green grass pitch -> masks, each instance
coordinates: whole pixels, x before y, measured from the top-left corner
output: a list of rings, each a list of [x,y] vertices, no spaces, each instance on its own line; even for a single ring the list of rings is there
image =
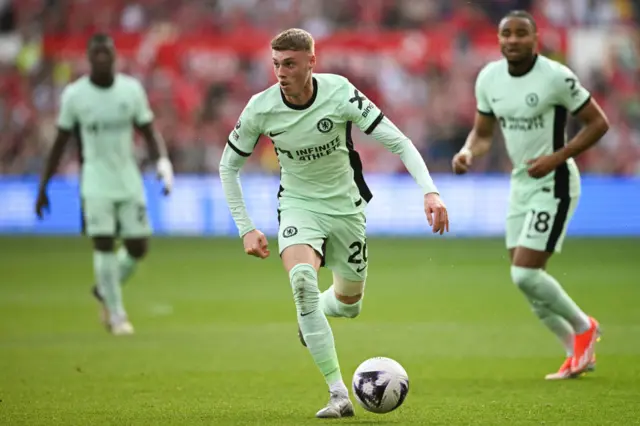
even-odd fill
[[[153,239],[150,255],[124,290],[127,304],[137,335],[118,339],[107,334],[98,323],[97,306],[88,293],[92,278],[92,257],[89,240],[77,238],[4,238],[0,239],[0,425],[56,425],[297,425],[333,423],[315,419],[313,414],[327,402],[328,390],[305,348],[298,341],[291,290],[277,255],[263,262],[243,255],[240,240],[192,239]],[[410,391],[403,407],[388,415],[371,414],[356,406],[356,418],[336,421],[341,424],[446,425],[640,425],[640,240],[567,240],[563,254],[553,259],[549,269],[582,307],[601,321],[605,335],[598,347],[598,371],[578,380],[545,383],[542,376],[557,369],[564,356],[557,340],[535,318],[509,278],[508,262],[501,240],[371,239],[369,243],[370,270],[363,312],[357,319],[331,319],[346,383],[361,360],[374,356],[389,356],[404,364],[410,378]],[[330,285],[330,271],[321,271],[321,288]]]

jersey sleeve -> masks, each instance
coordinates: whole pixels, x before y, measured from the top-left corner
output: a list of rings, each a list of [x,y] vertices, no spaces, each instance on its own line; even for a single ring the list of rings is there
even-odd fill
[[[57,127],[62,130],[71,131],[76,123],[77,119],[72,101],[72,91],[71,87],[66,87],[63,91],[60,98],[60,104],[58,116],[57,121]]]
[[[361,92],[350,82],[347,80],[345,87],[341,94],[344,98],[342,102],[344,110],[344,115],[346,119],[354,123],[366,134],[371,134],[384,118],[382,111]]]
[[[567,67],[563,65],[559,65],[555,80],[556,84],[556,102],[563,106],[573,114],[577,114],[591,99],[591,95],[589,91],[582,86],[577,76]]]
[[[491,106],[487,92],[488,77],[489,70],[487,66],[481,70],[476,79],[475,88],[476,108],[479,113],[484,115],[493,116],[494,114],[492,110]]]
[[[153,121],[154,117],[153,111],[151,110],[146,92],[144,88],[140,82],[136,81],[136,92],[137,96],[135,116],[134,118],[136,125],[143,126],[149,124]]]
[[[228,136],[228,145],[234,152],[243,157],[249,157],[253,151],[261,134],[260,126],[258,124],[258,118],[255,112],[255,98],[252,98],[245,107],[240,116],[234,128]]]

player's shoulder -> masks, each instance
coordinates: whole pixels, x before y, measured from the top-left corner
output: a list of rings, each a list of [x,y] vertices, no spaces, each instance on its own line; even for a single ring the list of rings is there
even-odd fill
[[[497,59],[499,60],[494,60],[487,63],[480,69],[477,75],[476,80],[478,84],[486,83],[496,78],[502,77],[508,67],[507,63],[505,59]]]
[[[251,96],[246,105],[245,110],[255,115],[260,115],[268,112],[274,109],[281,101],[281,95],[279,85],[280,84],[276,83],[269,87]]]
[[[88,75],[84,75],[68,83],[63,89],[61,93],[61,99],[64,101],[69,101],[75,97],[89,86],[90,81]]]
[[[64,91],[68,92],[72,92],[76,91],[81,90],[89,85],[90,81],[88,75],[83,75],[74,80],[70,82],[65,86]]]
[[[538,55],[536,67],[537,71],[541,72],[547,76],[559,76],[563,77],[570,74],[573,74],[573,72],[568,66],[557,61],[553,59],[543,55]]]
[[[338,74],[328,73],[314,73],[314,77],[318,82],[318,91],[328,98],[342,99],[346,96],[353,95],[353,90],[358,90],[347,77]]]
[[[122,73],[116,73],[116,83],[121,87],[126,89],[131,88],[139,90],[143,88],[142,82],[138,79],[128,74]]]
[[[338,74],[328,73],[314,73],[314,78],[316,78],[320,84],[322,84],[339,88],[347,86],[351,84],[347,77]]]

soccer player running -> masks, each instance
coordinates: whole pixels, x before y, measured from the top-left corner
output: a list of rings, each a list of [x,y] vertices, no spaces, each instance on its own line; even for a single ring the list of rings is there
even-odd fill
[[[573,158],[595,144],[608,130],[607,118],[596,102],[568,68],[537,53],[537,25],[529,13],[521,11],[512,11],[499,23],[499,42],[504,59],[488,63],[477,76],[476,87],[477,110],[474,126],[463,148],[453,159],[453,171],[458,174],[466,174],[474,158],[487,154],[491,146],[495,123],[500,124],[512,164],[510,199],[506,227],[506,243],[511,259],[511,278],[530,303],[534,313],[560,339],[568,356],[557,372],[546,376],[549,380],[571,378],[595,367],[595,344],[600,334],[598,321],[583,312],[567,294],[555,278],[546,272],[547,262],[554,252],[560,252],[569,222],[580,196],[580,174]],[[584,126],[574,139],[566,143],[565,126],[568,112],[576,116]]]
[[[279,192],[279,225],[278,246],[283,265],[289,276],[295,302],[300,337],[329,386],[330,396],[328,404],[315,415],[321,418],[335,418],[353,416],[354,410],[342,378],[332,332],[326,316],[355,318],[361,310],[368,264],[364,208],[373,197],[363,178],[362,163],[351,138],[352,123],[384,145],[391,152],[398,154],[424,193],[424,209],[434,233],[448,231],[448,214],[424,162],[414,145],[382,112],[345,78],[339,75],[313,73],[316,60],[312,35],[300,29],[289,29],[276,36],[271,42],[273,65],[278,83],[251,98],[230,135],[220,163],[220,175],[226,198],[247,254],[264,259],[270,254],[266,237],[253,224],[247,213],[239,182],[239,171],[252,152],[260,134],[266,135],[272,140],[281,166],[281,184]],[[321,294],[318,286],[318,270],[324,264],[333,271],[333,285]]]
[[[57,121],[58,131],[42,176],[36,203],[36,213],[41,220],[50,206],[46,188],[58,166],[66,145],[73,133],[79,139],[82,165],[81,176],[81,191],[83,210],[83,231],[93,239],[94,254],[93,259],[96,283],[93,292],[102,305],[104,324],[113,335],[128,335],[134,332],[123,303],[121,284],[131,277],[139,261],[145,256],[151,228],[148,220],[143,180],[134,155],[133,136],[134,126],[141,132],[146,142],[151,158],[157,161],[157,172],[163,183],[165,196],[172,190],[173,173],[163,140],[153,129],[153,114],[148,104],[146,93],[140,82],[132,77],[115,72],[115,48],[112,38],[103,34],[95,34],[88,43],[88,59],[90,63],[90,73],[69,84],[62,93],[59,116]],[[123,238],[124,246],[115,252],[115,237]]]

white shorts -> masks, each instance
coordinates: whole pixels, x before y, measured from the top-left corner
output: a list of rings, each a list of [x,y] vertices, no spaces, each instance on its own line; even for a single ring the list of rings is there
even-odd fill
[[[506,245],[509,250],[521,246],[537,251],[552,253],[560,253],[566,234],[568,225],[578,204],[579,197],[568,197],[556,198],[552,189],[541,188],[536,192],[525,194],[519,194],[515,191],[511,193],[506,223]]]

